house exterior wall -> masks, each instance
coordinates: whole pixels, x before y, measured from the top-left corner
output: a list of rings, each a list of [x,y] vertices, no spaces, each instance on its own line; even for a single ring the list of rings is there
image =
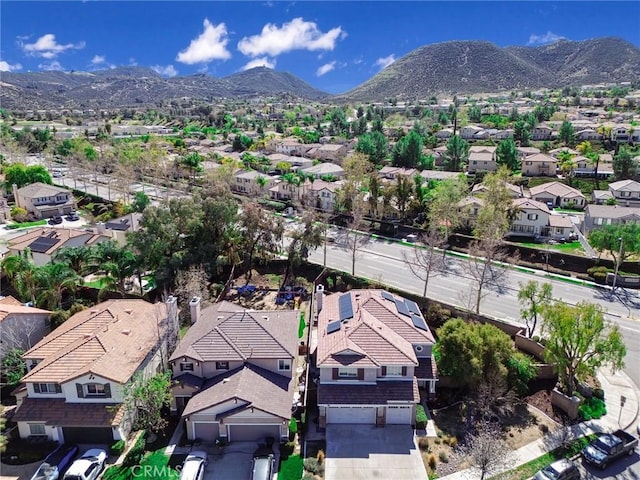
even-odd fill
[[[45,424],[42,422],[17,422],[18,429],[20,438],[28,438],[31,434],[30,430],[29,423],[39,424],[43,425]],[[45,433],[46,436],[49,440],[58,442],[60,439],[58,428],[54,426],[50,426],[44,425]]]
[[[84,375],[62,384],[62,393],[68,403],[121,403],[124,401],[123,390],[123,386],[110,380],[94,375]],[[86,393],[86,385],[91,383],[102,384],[108,384],[111,392],[110,397],[98,396],[92,396],[88,395],[83,397],[78,397],[77,385],[81,385]]]
[[[542,228],[548,226],[548,214],[536,209],[524,209],[518,213],[518,217],[511,223],[510,232],[520,235],[533,236],[542,234]],[[533,216],[534,214],[537,218],[531,218],[528,216]]]
[[[526,159],[522,161],[522,175],[527,176],[552,176],[556,174],[557,166],[556,162],[550,162],[527,161]]]

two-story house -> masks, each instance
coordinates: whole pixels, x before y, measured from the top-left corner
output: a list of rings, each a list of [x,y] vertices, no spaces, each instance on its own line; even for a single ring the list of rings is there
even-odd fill
[[[109,300],[75,314],[23,355],[28,372],[22,379],[27,388],[17,394],[18,407],[13,419],[17,424],[21,438],[45,438],[62,443],[111,443],[127,436],[131,428],[134,412],[127,412],[124,403],[124,386],[136,374],[150,376],[163,369],[166,359],[170,332],[177,332],[177,312],[175,298],[170,297],[166,304],[160,303],[152,304],[143,300]]]
[[[346,145],[338,144],[322,144],[308,151],[305,155],[311,158],[318,159],[324,161],[334,162],[339,164],[346,156],[348,151]]]
[[[324,177],[332,177],[337,180],[343,179],[345,173],[344,169],[339,165],[332,163],[326,162],[318,163],[318,164],[311,167],[300,169],[300,171],[308,176],[312,177],[316,179],[321,179]]]
[[[328,182],[321,180],[314,180],[307,190],[304,200],[305,204],[313,208],[321,210],[325,212],[333,212],[336,208],[337,198],[337,193],[342,185],[342,182]]]
[[[550,182],[529,188],[530,196],[533,200],[555,207],[583,209],[586,205],[586,197],[578,190],[565,184],[558,182]]]
[[[528,156],[522,161],[522,176],[555,176],[557,169],[557,159],[553,157],[541,153]]]
[[[321,427],[334,423],[354,423],[375,425],[398,424],[411,425],[415,423],[416,404],[420,401],[419,387],[425,388],[427,396],[434,393],[437,379],[436,366],[432,354],[434,338],[419,308],[415,302],[382,290],[352,290],[348,292],[325,295],[322,286],[318,286],[316,301],[318,324],[318,343],[315,355],[319,374],[318,394],[319,422]]]
[[[16,206],[24,209],[35,218],[39,219],[44,218],[49,218],[58,215],[65,215],[75,210],[76,206],[75,200],[72,193],[66,189],[43,183],[38,182],[19,188],[14,184],[13,191]]]
[[[474,173],[478,171],[496,171],[498,167],[495,154],[496,147],[482,147],[472,146],[469,151],[467,166],[467,171],[470,173]]]
[[[609,184],[609,190],[619,205],[633,207],[640,207],[640,182],[628,179],[626,180],[622,180]]]
[[[295,371],[298,343],[297,331],[299,311],[252,311],[228,302],[222,302],[200,310],[200,299],[196,297],[190,303],[192,325],[180,342],[170,359],[174,382],[172,410],[180,413],[185,422],[187,437],[209,443],[221,437],[229,441],[263,441],[268,436],[278,441],[288,437],[288,426],[294,401]]]
[[[253,197],[266,196],[269,188],[274,185],[274,179],[270,176],[254,170],[239,170],[235,172],[231,181],[231,189],[235,192]],[[263,181],[259,180],[261,178],[265,179]]]
[[[513,205],[517,212],[516,216],[512,221],[509,232],[510,235],[537,237],[540,236],[545,236],[548,230],[549,220],[551,213],[545,204],[528,198],[513,199]]]
[[[617,205],[603,205],[591,204],[586,206],[582,227],[582,231],[585,236],[589,234],[592,230],[600,228],[607,225],[613,225],[631,223],[640,223],[640,207],[628,207]]]

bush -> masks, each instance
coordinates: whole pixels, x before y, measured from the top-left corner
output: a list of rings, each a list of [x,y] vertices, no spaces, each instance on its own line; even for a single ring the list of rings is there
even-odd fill
[[[441,462],[446,463],[449,461],[447,453],[443,451],[440,451],[438,455],[438,459],[439,458]]]
[[[319,475],[324,475],[324,466],[318,462],[316,458],[311,457],[304,459],[304,469],[314,474]]]
[[[599,419],[607,413],[606,409],[606,405],[604,401],[596,397],[592,397],[587,399],[578,407],[578,411],[581,418],[586,421],[593,419]]]
[[[297,421],[293,418],[291,418],[289,424],[289,431],[290,435],[295,435],[298,431],[298,426]]]
[[[600,388],[597,388],[593,390],[593,396],[598,399],[603,400],[604,400],[605,396],[604,390]]]
[[[428,420],[428,417],[424,408],[422,405],[417,405],[416,410],[416,427],[420,429],[421,429],[425,428]]]
[[[587,272],[596,282],[604,284],[606,282],[606,278],[607,274],[610,270],[604,266],[598,266],[594,267],[590,267]]]
[[[21,207],[15,206],[11,208],[11,217],[17,222],[22,223],[28,221],[28,211]]]
[[[428,465],[431,470],[436,470],[437,462],[436,457],[434,454],[430,454],[428,457]]]
[[[323,464],[325,459],[325,452],[322,450],[318,450],[316,457],[316,461],[317,460],[319,464]]]
[[[126,446],[126,444],[124,440],[120,440],[111,445],[110,449],[110,453],[113,455],[117,455],[118,456],[122,454]]]
[[[532,359],[528,356],[520,352],[514,352],[507,361],[508,373],[508,383],[518,394],[522,395],[526,393],[528,389],[528,383],[535,378],[536,372],[536,368],[533,363]]]
[[[130,449],[124,459],[123,464],[125,466],[129,466],[138,465],[144,454],[146,443],[146,432],[142,431],[134,445]]]

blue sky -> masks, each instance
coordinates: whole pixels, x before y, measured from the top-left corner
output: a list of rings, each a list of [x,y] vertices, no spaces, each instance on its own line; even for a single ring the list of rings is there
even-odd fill
[[[445,1],[433,2],[268,1],[264,2],[234,1],[221,2],[201,1],[27,1],[1,0],[0,5],[0,71],[80,70],[89,71],[128,65],[150,67],[165,76],[186,75],[203,72],[220,78],[259,64],[292,73],[319,89],[332,93],[344,92],[367,80],[386,66],[414,49],[427,44],[451,40],[486,40],[501,46],[547,44],[562,38],[581,40],[602,36],[619,36],[640,47],[640,1],[611,2],[546,1],[472,2]]]

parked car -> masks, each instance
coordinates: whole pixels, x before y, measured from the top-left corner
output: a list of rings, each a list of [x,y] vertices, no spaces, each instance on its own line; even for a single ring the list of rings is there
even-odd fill
[[[555,462],[537,472],[534,477],[535,480],[580,480],[580,472],[576,465],[571,461],[567,459],[563,459]]]
[[[192,451],[183,462],[180,475],[180,480],[202,480],[204,476],[204,472],[208,461],[206,452],[202,451]]]
[[[271,480],[273,475],[274,461],[274,454],[262,454],[260,455],[256,455],[253,457],[252,468],[251,480]]]
[[[89,449],[81,457],[74,461],[64,476],[64,480],[95,480],[100,474],[104,467],[107,456],[107,451],[100,449]]]
[[[612,433],[600,434],[598,438],[585,447],[581,453],[584,460],[604,470],[612,462],[625,455],[632,455],[638,443],[638,439],[623,430],[618,430]]]
[[[49,219],[49,223],[53,225],[57,224],[61,224],[63,221],[63,220],[62,216],[58,215],[55,215]]]
[[[66,217],[67,220],[70,221],[76,221],[80,219],[79,215],[75,211],[71,211]]]
[[[73,460],[79,451],[79,447],[75,445],[62,444],[47,456],[36,472],[32,477],[31,480],[56,480],[62,476]]]

